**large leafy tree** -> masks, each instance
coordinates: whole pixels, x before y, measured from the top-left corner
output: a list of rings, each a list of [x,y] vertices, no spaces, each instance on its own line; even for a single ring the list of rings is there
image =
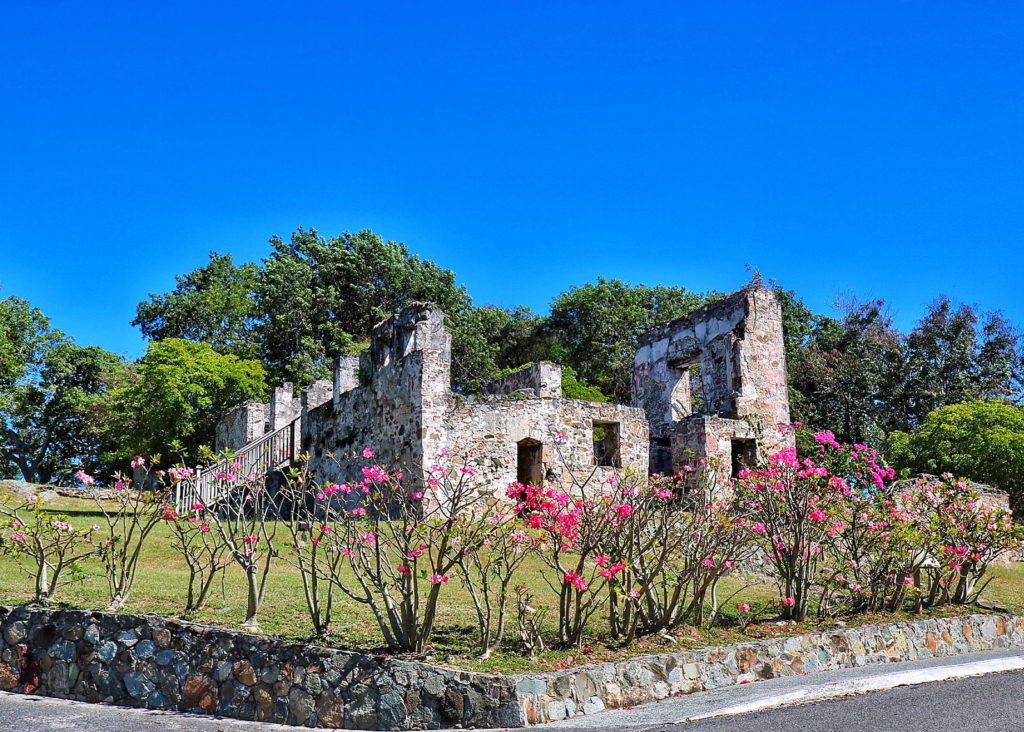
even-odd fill
[[[921,424],[930,413],[944,406],[979,399],[1004,398],[1019,399],[1021,381],[1024,370],[1020,337],[998,312],[980,317],[971,306],[961,304],[956,308],[947,296],[941,296],[928,306],[926,314],[907,337],[908,378],[904,398],[911,425]]]
[[[133,325],[138,326],[147,339],[154,341],[170,338],[181,338],[199,342],[208,342],[220,353],[229,353],[244,358],[258,357],[259,346],[254,337],[254,328],[260,317],[254,297],[261,268],[252,263],[235,265],[230,254],[222,255],[211,251],[209,263],[187,274],[177,276],[175,290],[161,295],[149,294],[149,300],[139,303]]]
[[[42,483],[65,478],[74,470],[80,468],[103,474],[100,455],[111,447],[111,433],[96,416],[102,401],[125,374],[126,366],[120,357],[95,346],[80,347],[58,330],[53,330],[43,314],[23,299],[9,298],[0,303],[0,336],[4,341],[4,371],[0,386],[0,460],[8,474],[13,465],[26,481]]]
[[[217,352],[261,361],[271,384],[288,380],[303,386],[317,378],[328,378],[332,357],[359,351],[365,344],[375,324],[413,301],[431,301],[443,309],[454,331],[472,306],[464,287],[456,286],[454,273],[410,252],[404,244],[388,241],[368,230],[326,238],[314,230],[298,229],[288,240],[273,237],[269,255],[259,264],[235,265],[229,255],[212,254],[207,265],[177,278],[175,290],[140,303],[134,322],[151,341],[175,337],[212,345]]]
[[[886,457],[903,474],[951,472],[957,476],[983,482],[1009,491],[1018,513],[1024,505],[1024,408],[999,401],[973,401],[943,407],[929,414],[916,432],[893,432],[886,442]]]
[[[598,278],[597,282],[575,287],[555,298],[544,329],[551,346],[551,360],[573,368],[582,381],[597,388],[615,402],[629,403],[631,396],[631,374],[639,336],[648,329],[689,313],[715,298],[714,294],[704,295],[677,287],[633,285],[614,279]]]
[[[819,317],[805,344],[796,350],[796,356],[789,364],[791,385],[799,397],[791,404],[794,418],[817,427],[832,429],[843,442],[865,442],[879,439],[901,420],[894,403],[905,374],[903,348],[899,332],[894,328],[883,301],[875,300],[861,303],[854,301],[846,304],[841,319]]]
[[[151,455],[156,454],[168,455],[175,443],[181,447],[174,451],[187,461],[198,462],[205,447],[212,447],[216,424],[224,410],[251,399],[262,399],[266,393],[263,368],[258,362],[218,353],[207,343],[196,343],[182,339],[171,338],[150,344],[133,373],[130,382],[113,394],[107,417],[116,428],[119,437],[117,447],[105,457],[108,463],[122,468],[131,457],[137,454]]]
[[[549,357],[550,343],[544,338],[543,327],[544,319],[525,307],[518,307],[512,310],[491,306],[468,308],[449,324],[452,336],[452,382],[456,389],[467,392],[480,392],[488,381],[498,377],[502,371]]]

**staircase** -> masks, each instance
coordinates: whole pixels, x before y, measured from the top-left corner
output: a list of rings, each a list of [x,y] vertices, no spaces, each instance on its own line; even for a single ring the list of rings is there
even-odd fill
[[[208,467],[199,469],[193,481],[181,481],[177,483],[175,494],[175,510],[182,513],[198,502],[210,508],[230,493],[239,481],[263,480],[270,474],[287,466],[295,460],[301,420],[297,419],[277,430],[267,433],[239,449],[232,458],[223,460]]]

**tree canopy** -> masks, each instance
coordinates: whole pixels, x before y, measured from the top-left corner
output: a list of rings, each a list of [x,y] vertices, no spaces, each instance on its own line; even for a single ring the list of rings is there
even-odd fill
[[[118,445],[104,457],[108,463],[122,467],[135,455],[168,455],[175,443],[179,444],[180,457],[191,463],[199,462],[204,447],[212,447],[216,424],[226,409],[252,399],[262,399],[265,395],[264,370],[258,362],[218,353],[207,343],[196,343],[183,339],[169,338],[151,344],[133,372],[129,382],[112,394],[106,418],[116,431]]]
[[[911,433],[896,431],[890,434],[886,442],[886,456],[903,477],[919,473],[939,474],[949,472],[957,476],[985,483],[1009,491],[1017,512],[1024,507],[1024,408],[998,401],[973,401],[943,407],[929,414],[918,431]]]
[[[553,300],[550,315],[544,323],[544,331],[550,346],[548,359],[574,369],[578,379],[598,389],[613,401],[629,403],[631,396],[631,372],[640,335],[651,328],[687,314],[718,297],[714,294],[703,295],[678,287],[631,285],[615,279],[598,278],[597,282],[570,289]]]
[[[168,338],[179,338],[208,343],[220,353],[238,355],[241,359],[258,357],[259,344],[255,340],[255,327],[259,319],[255,298],[260,272],[259,267],[251,262],[236,266],[231,256],[211,252],[209,263],[184,275],[176,276],[176,289],[162,295],[149,294],[149,300],[138,304],[136,317],[131,324],[139,327],[144,337],[154,342]]]
[[[42,483],[66,477],[77,468],[102,474],[101,454],[110,448],[110,436],[94,418],[99,404],[124,375],[126,366],[120,357],[94,346],[80,347],[60,331],[52,329],[48,319],[25,300],[11,297],[0,302],[0,369],[0,467],[0,472],[10,475],[18,471],[26,481]]]

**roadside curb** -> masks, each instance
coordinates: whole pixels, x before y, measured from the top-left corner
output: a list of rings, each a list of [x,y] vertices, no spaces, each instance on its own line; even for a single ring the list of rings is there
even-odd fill
[[[730,705],[708,712],[689,716],[675,722],[679,724],[752,713],[798,704],[822,701],[907,686],[972,677],[1024,669],[1024,656],[1012,656],[1007,658],[1002,658],[921,669],[884,673],[870,677],[809,686],[793,691],[752,700],[743,703]]]

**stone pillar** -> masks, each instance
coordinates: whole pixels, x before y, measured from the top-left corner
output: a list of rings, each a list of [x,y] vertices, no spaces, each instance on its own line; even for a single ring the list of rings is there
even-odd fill
[[[299,416],[299,404],[293,393],[293,384],[286,381],[283,385],[275,388],[270,401],[270,410],[271,430],[275,431],[287,425]]]
[[[359,386],[359,380],[358,375],[360,360],[358,356],[339,356],[334,359],[333,380],[333,397],[336,403],[341,394],[351,391]]]

